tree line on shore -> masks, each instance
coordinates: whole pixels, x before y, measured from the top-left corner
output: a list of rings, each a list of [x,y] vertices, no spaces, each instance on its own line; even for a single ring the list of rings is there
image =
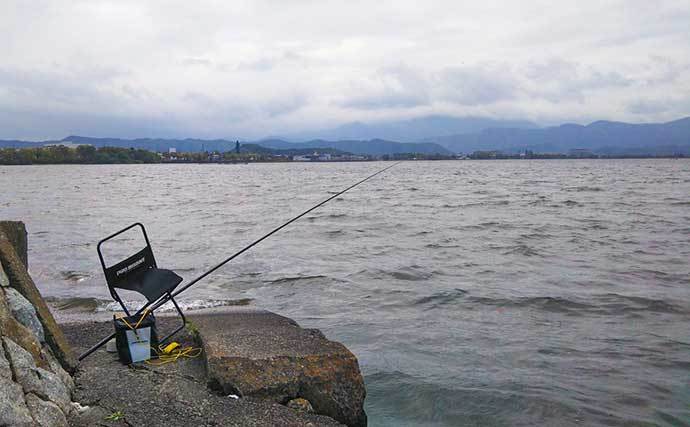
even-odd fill
[[[160,163],[162,158],[156,153],[141,149],[109,147],[101,147],[97,148],[89,145],[80,145],[75,148],[59,145],[47,146],[17,149],[13,148],[0,149],[0,164],[9,165],[54,164],[104,164],[127,163]]]

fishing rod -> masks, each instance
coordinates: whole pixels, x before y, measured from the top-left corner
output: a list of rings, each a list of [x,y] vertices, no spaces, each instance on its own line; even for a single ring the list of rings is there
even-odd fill
[[[153,311],[171,300],[218,269],[271,236],[304,216],[350,190],[378,175],[397,165],[402,162],[397,162],[372,174],[339,192],[326,199],[279,226],[251,243],[194,279],[173,293],[164,295],[159,301],[151,305],[145,305],[136,312],[134,316],[139,316],[145,311]],[[115,337],[114,333],[100,341],[95,345],[78,357],[78,360],[82,360],[99,348]]]

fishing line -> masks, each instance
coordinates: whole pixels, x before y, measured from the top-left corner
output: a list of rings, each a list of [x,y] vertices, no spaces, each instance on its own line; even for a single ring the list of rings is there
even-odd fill
[[[332,200],[363,183],[397,165],[402,162],[397,162],[372,174],[339,192],[331,196],[279,226],[269,232],[219,263],[171,294],[163,296],[161,300],[147,307],[143,307],[133,316],[139,316],[145,310],[153,311],[183,292],[221,267],[276,233],[282,229]],[[81,360],[88,356],[115,336],[115,332],[111,335],[104,339],[81,355],[77,358]]]

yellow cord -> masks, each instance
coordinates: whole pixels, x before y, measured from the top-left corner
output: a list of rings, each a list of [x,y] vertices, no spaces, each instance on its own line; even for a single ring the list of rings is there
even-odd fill
[[[146,360],[146,363],[153,366],[159,366],[170,363],[175,362],[179,359],[184,358],[195,358],[201,355],[202,348],[195,348],[190,346],[182,348],[177,342],[174,342],[165,347],[159,345],[158,348],[152,347],[152,348],[158,357],[156,361]]]
[[[141,323],[145,318],[147,315],[149,310],[147,307],[141,315],[140,319],[137,322],[134,327],[127,321],[125,317],[120,318],[125,324],[127,326],[132,330],[133,330],[134,334],[138,337],[137,329]]]

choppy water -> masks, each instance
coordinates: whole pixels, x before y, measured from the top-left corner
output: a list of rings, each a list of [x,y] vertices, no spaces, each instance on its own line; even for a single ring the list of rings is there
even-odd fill
[[[364,372],[368,391],[366,406],[371,425],[419,425],[526,426],[531,425],[690,426],[690,161],[678,160],[580,160],[574,161],[406,162],[338,199],[237,260],[185,295],[190,303],[244,299],[293,318],[305,326],[318,328],[356,352]],[[381,167],[383,163],[336,164],[42,166],[34,167],[0,167],[0,217],[25,220],[30,231],[30,268],[44,295],[106,297],[94,243],[120,227],[139,220],[146,224],[160,263],[189,279],[298,212]]]

